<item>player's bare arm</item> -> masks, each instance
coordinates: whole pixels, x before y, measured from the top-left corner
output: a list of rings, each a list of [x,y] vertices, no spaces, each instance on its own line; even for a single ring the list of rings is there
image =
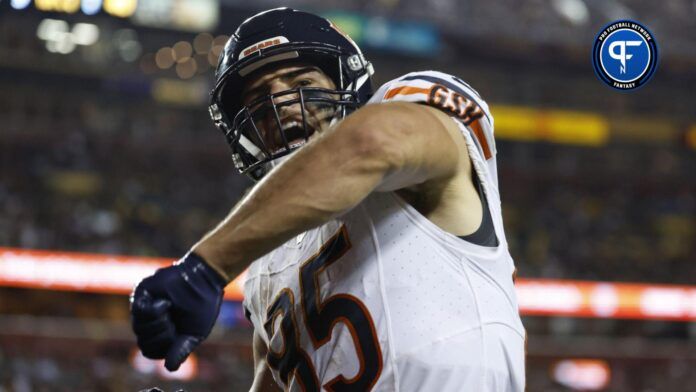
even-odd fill
[[[470,164],[459,128],[447,115],[434,108],[416,104],[399,102],[371,105],[362,108],[308,144],[266,177],[240,202],[223,222],[192,249],[228,278],[235,276],[246,268],[250,262],[272,250],[293,236],[327,221],[355,206],[373,191],[390,191],[412,187],[410,194],[428,188],[429,194],[455,202],[468,197],[477,197],[470,180]],[[431,205],[424,208],[435,210],[434,222],[451,231],[465,231],[472,228],[459,227],[441,211]]]

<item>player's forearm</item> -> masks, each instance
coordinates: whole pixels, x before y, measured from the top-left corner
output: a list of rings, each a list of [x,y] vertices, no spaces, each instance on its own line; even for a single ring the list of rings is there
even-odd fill
[[[217,269],[223,271],[231,279],[246,268],[250,262],[264,255],[294,236],[308,229],[318,226],[355,206],[377,187],[393,166],[388,155],[382,151],[379,142],[360,129],[356,118],[353,122],[349,119],[297,152],[295,156],[276,169],[252,190],[235,208],[223,222],[194,247],[194,251],[199,254]]]

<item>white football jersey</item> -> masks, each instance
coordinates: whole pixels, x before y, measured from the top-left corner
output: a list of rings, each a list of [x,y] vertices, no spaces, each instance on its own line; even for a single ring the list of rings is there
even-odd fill
[[[522,391],[525,385],[524,362],[525,333],[521,322],[512,278],[514,267],[504,235],[496,171],[492,116],[482,98],[463,81],[443,73],[428,71],[407,74],[380,87],[370,102],[407,101],[433,105],[450,113],[460,127],[487,200],[499,246],[489,247],[473,244],[442,230],[392,192],[374,193],[345,215],[292,239],[250,266],[244,288],[244,305],[256,330],[270,349],[266,359],[276,381],[291,391],[341,390],[346,391]]]

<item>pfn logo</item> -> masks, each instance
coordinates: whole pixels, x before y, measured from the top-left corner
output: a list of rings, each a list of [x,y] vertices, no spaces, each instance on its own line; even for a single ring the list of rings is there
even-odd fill
[[[611,87],[622,90],[629,90],[637,88],[648,82],[657,68],[657,46],[654,38],[648,30],[637,22],[626,20],[620,20],[607,25],[596,37],[592,53],[595,72],[599,78]]]

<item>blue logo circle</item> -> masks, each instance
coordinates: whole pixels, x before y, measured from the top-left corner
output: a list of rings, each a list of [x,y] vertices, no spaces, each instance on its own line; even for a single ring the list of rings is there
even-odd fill
[[[653,35],[643,26],[635,21],[625,20],[619,20],[608,25],[599,32],[595,40],[593,51],[593,63],[596,75],[608,85],[618,90],[632,90],[640,87],[649,81],[657,67],[657,46]]]

